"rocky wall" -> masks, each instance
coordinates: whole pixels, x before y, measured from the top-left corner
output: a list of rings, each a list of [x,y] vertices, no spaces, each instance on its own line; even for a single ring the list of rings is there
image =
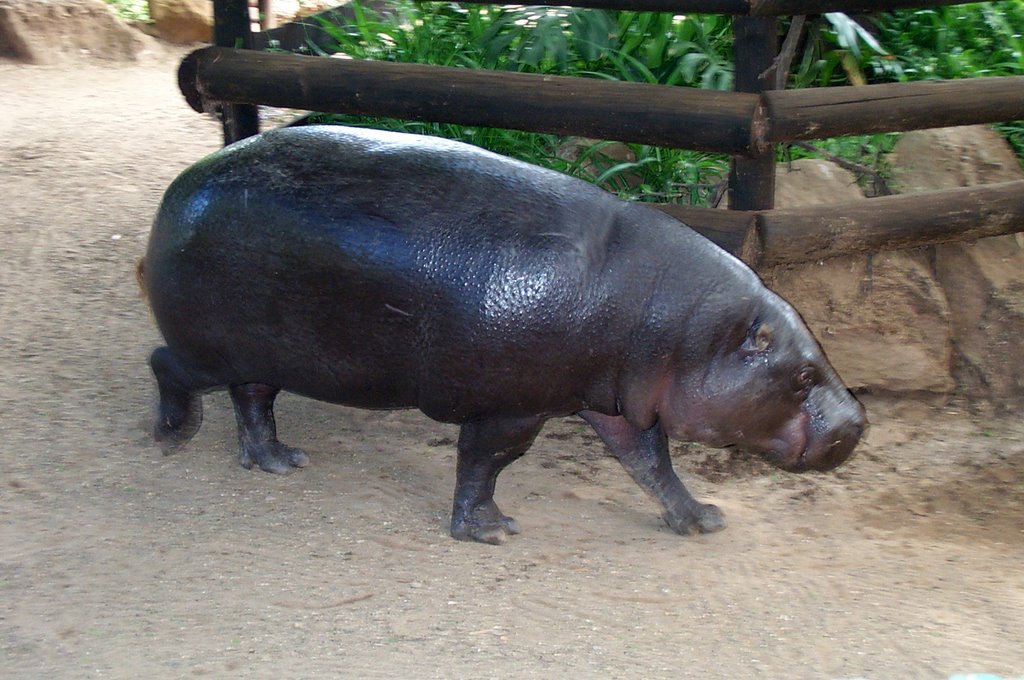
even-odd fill
[[[762,273],[767,283],[797,307],[848,384],[855,389],[892,392],[957,393],[1010,406],[1024,401],[1024,242],[1020,234],[912,250],[836,258],[809,264],[781,266]],[[904,135],[889,158],[900,192],[907,193],[1024,179],[1020,164],[1003,138],[985,125],[910,132]],[[778,166],[776,202],[777,207],[835,203],[863,198],[852,174],[828,162],[806,160]]]

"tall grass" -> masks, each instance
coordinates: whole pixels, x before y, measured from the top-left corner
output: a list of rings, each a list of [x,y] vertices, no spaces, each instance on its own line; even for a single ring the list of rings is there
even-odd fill
[[[587,77],[730,90],[732,83],[730,20],[717,16],[682,17],[662,13],[612,12],[545,7],[483,6],[401,0],[379,15],[353,3],[354,20],[347,26],[325,25],[343,54],[356,58]],[[437,135],[457,139],[595,182],[621,194],[640,199],[704,204],[728,170],[728,156],[635,144],[623,145],[514,131],[352,116],[327,116],[322,120]]]
[[[325,24],[343,54],[356,58],[587,77],[722,90],[731,89],[733,80],[731,19],[721,16],[498,5],[458,5],[446,2],[390,1],[379,14],[354,1],[351,6],[355,19],[345,26]],[[1024,74],[1024,0],[1001,0],[994,2],[892,12],[853,17],[836,12],[810,19],[788,80],[790,88]],[[322,120],[386,128],[454,138],[593,181],[633,199],[705,204],[728,171],[728,156],[634,144],[623,145],[507,130],[351,116],[328,116]],[[824,152],[886,173],[885,156],[899,138],[895,133],[837,138],[814,143]],[[149,20],[147,0],[106,0],[123,19]],[[1024,120],[994,125],[1009,141],[1024,165]],[[779,159],[822,155],[806,149],[782,146]]]
[[[733,76],[731,23],[727,17],[541,7],[457,5],[448,3],[397,0],[380,16],[354,3],[355,20],[348,26],[324,26],[333,33],[342,53],[358,58],[600,78],[724,90],[731,89]],[[823,86],[947,78],[1024,74],[1024,0],[1002,0],[994,3],[899,11],[857,18],[834,12],[811,20],[788,82],[791,87]],[[341,115],[330,120],[452,137],[603,184],[610,189],[641,199],[704,204],[728,169],[727,156],[631,144],[625,158],[619,145],[611,155],[606,142],[573,141],[567,153],[567,141],[558,136]],[[817,143],[822,152],[887,173],[885,157],[899,137],[895,133],[822,140]],[[1024,159],[1024,122],[1013,122],[997,126]],[[805,149],[782,147],[779,158],[822,155]]]
[[[826,15],[811,26],[802,59],[793,73],[791,82],[798,87],[843,84],[874,83],[995,76],[1024,76],[1024,0],[1001,0],[994,2],[889,12],[854,19],[843,15]],[[1024,166],[1024,120],[994,125],[995,129],[1005,136]],[[855,147],[864,148],[863,140],[868,139],[868,152],[860,157],[875,156],[896,138],[891,136],[856,138]],[[842,140],[823,140],[822,146],[833,153],[847,158],[853,138]]]
[[[895,57],[901,68],[901,79],[912,80],[940,78],[947,79],[999,75],[1024,75],[1024,0],[1002,0],[998,2],[973,4],[898,12],[880,16],[876,24],[879,39]]]

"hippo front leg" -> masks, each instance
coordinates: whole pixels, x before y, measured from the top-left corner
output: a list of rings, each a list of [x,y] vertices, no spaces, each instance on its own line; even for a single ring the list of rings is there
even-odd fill
[[[525,453],[534,441],[543,423],[543,419],[537,417],[509,419],[487,419],[467,422],[461,426],[458,444],[456,482],[451,523],[451,535],[458,540],[470,540],[494,544],[501,544],[511,535],[520,533],[516,520],[501,513],[493,498],[497,476],[505,467]]]
[[[641,487],[661,503],[665,511],[663,517],[670,528],[681,534],[711,533],[722,529],[726,526],[721,511],[714,505],[700,503],[689,493],[672,468],[667,437],[660,425],[656,424],[647,430],[641,430],[631,425],[621,416],[608,416],[592,411],[583,411],[578,414],[589,423],[636,482]]]

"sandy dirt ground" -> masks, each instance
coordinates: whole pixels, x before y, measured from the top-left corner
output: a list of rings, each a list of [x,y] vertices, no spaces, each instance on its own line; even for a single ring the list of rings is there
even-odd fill
[[[226,393],[209,395],[205,426],[185,451],[165,458],[148,436],[156,392],[145,359],[160,340],[136,291],[133,269],[164,187],[188,164],[219,146],[217,124],[189,110],[175,88],[175,54],[128,66],[31,67],[0,63],[0,543],[0,676],[12,678],[353,677],[442,678],[941,678],[972,671],[1024,677],[1024,421],[978,405],[865,398],[873,426],[856,459],[835,473],[793,476],[735,454],[676,445],[676,466],[698,496],[721,505],[731,524],[724,533],[693,538],[677,537],[580,420],[550,422],[531,452],[502,475],[496,500],[524,531],[501,547],[456,542],[447,536],[456,430],[411,412],[370,413],[284,396],[277,410],[282,439],[310,451],[312,466],[284,477],[244,470],[236,464],[234,422]]]

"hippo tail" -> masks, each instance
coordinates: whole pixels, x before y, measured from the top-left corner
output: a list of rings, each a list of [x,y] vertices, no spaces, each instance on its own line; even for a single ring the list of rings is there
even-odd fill
[[[143,257],[138,260],[135,271],[137,284],[138,284],[141,298],[148,306],[149,302],[149,297],[145,277],[145,258]]]

